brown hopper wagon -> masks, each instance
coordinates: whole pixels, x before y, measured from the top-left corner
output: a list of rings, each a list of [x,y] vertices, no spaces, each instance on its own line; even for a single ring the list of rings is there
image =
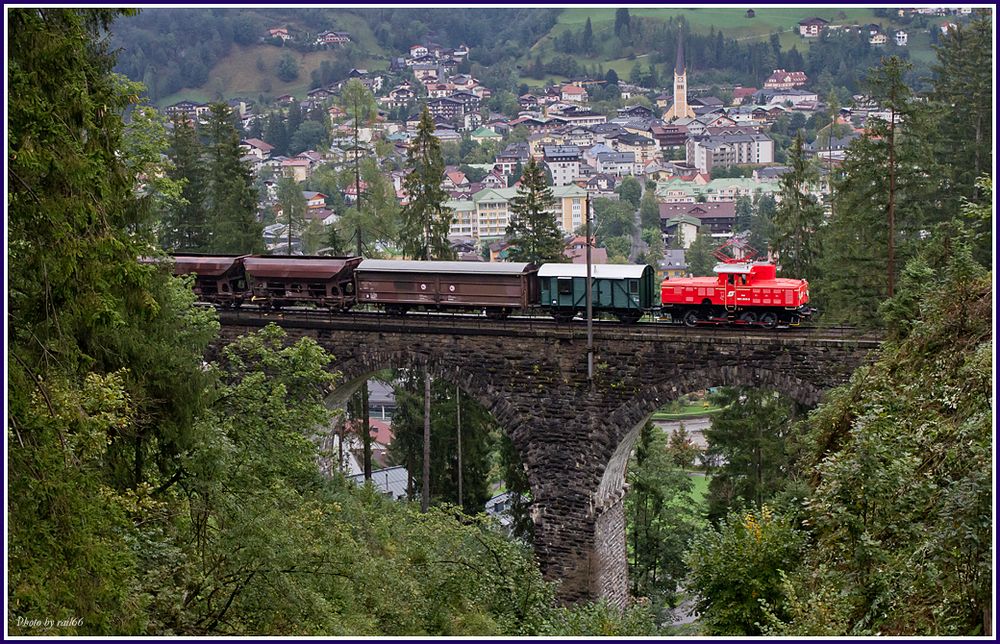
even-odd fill
[[[363,261],[361,257],[259,256],[249,256],[242,259],[251,301],[275,309],[294,304],[313,304],[333,310],[347,311],[356,303],[353,273],[355,268]]]
[[[528,263],[489,263],[479,262],[379,260],[365,259],[356,269],[358,303],[379,305],[390,313],[401,315],[412,309],[435,310],[474,309],[485,310],[487,317],[501,319],[516,311],[527,311],[537,299],[537,267]]]

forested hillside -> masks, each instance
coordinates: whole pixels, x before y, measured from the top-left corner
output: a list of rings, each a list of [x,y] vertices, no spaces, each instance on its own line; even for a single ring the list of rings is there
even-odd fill
[[[993,565],[992,502],[993,383],[992,274],[974,260],[970,234],[962,227],[943,226],[933,244],[906,266],[901,293],[882,308],[894,339],[884,346],[876,362],[855,372],[849,384],[831,391],[825,402],[797,427],[795,476],[774,474],[774,481],[787,489],[754,508],[732,512],[717,528],[696,536],[687,558],[705,633],[736,635],[969,635],[989,633],[992,627],[991,569]],[[993,216],[989,207],[966,207],[968,221]]]
[[[437,9],[147,9],[119,25],[114,32],[114,45],[121,48],[117,69],[132,79],[143,82],[153,103],[187,96],[204,100],[242,96],[275,96],[285,92],[301,95],[319,84],[312,73],[324,63],[332,67],[324,75],[340,81],[353,66],[387,69],[390,57],[404,55],[412,44],[431,41],[450,47],[466,44],[471,48],[467,69],[492,88],[516,92],[521,84],[586,75],[603,78],[611,69],[623,80],[654,88],[670,85],[678,34],[684,33],[686,61],[695,87],[738,83],[757,87],[773,69],[803,70],[820,88],[842,87],[842,102],[859,89],[864,70],[876,65],[884,50],[870,45],[862,33],[832,35],[809,43],[794,33],[795,23],[810,11],[776,9],[756,20],[741,17],[738,21],[692,10],[617,10],[613,15],[606,9],[453,8]],[[818,11],[832,20],[872,21],[926,31],[932,40],[896,51],[916,64],[907,81],[916,85],[928,75],[926,65],[935,34],[923,16],[898,18],[882,10],[853,10],[849,13]],[[353,41],[347,46],[330,49],[313,44],[316,35],[328,29],[350,32]],[[286,27],[293,38],[285,42],[266,37],[269,28]]]

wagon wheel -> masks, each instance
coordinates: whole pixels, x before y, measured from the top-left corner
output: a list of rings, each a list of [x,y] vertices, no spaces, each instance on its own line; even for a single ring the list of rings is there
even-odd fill
[[[746,324],[750,325],[754,324],[758,321],[758,317],[756,312],[749,311],[744,313],[740,316],[740,320],[744,321]]]
[[[777,314],[771,312],[767,312],[762,315],[760,319],[761,324],[765,327],[763,328],[772,329],[777,326],[778,320]]]
[[[510,312],[508,308],[502,307],[487,307],[485,312],[488,319],[495,320],[502,320],[507,318]]]
[[[623,323],[628,324],[632,324],[637,322],[642,316],[642,311],[633,311],[629,311],[619,312],[615,314],[618,320]]]
[[[403,305],[388,305],[384,308],[388,314],[394,316],[404,316],[407,311],[407,307]]]
[[[686,312],[683,316],[682,320],[686,327],[695,327],[699,323],[700,317],[696,310],[691,309]]]
[[[574,318],[575,314],[574,312],[558,311],[553,311],[551,314],[556,321],[560,323],[565,323],[570,322]]]

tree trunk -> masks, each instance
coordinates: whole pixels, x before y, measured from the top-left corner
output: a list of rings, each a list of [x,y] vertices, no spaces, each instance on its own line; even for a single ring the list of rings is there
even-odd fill
[[[421,512],[427,512],[429,508],[430,489],[430,414],[431,392],[431,379],[428,368],[425,365],[424,372],[424,424],[423,447],[422,487],[421,494]]]
[[[462,437],[461,414],[461,408],[460,389],[456,386],[456,410],[457,432],[457,459],[458,481],[458,506],[464,509],[463,494],[463,474],[462,451]]]
[[[364,474],[364,480],[369,481],[372,477],[372,443],[370,421],[368,411],[369,398],[368,385],[367,380],[360,390],[359,407],[359,413],[362,419],[363,468]]]
[[[889,162],[888,167],[889,179],[888,222],[888,267],[887,294],[889,298],[893,297],[894,291],[895,246],[894,242],[895,232],[895,188],[896,170],[894,138],[895,122],[895,111],[893,107],[890,111],[889,136],[888,142]]]

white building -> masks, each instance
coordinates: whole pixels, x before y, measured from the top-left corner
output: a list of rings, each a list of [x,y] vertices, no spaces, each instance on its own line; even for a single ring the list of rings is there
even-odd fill
[[[580,162],[580,150],[578,146],[543,146],[544,161],[552,176],[553,186],[562,186],[572,184],[579,174]]]
[[[774,162],[774,142],[766,134],[740,134],[736,135],[704,136],[687,140],[686,160],[688,164],[694,166],[700,173],[710,173],[713,167],[728,167],[733,165],[754,164],[766,164]]]

